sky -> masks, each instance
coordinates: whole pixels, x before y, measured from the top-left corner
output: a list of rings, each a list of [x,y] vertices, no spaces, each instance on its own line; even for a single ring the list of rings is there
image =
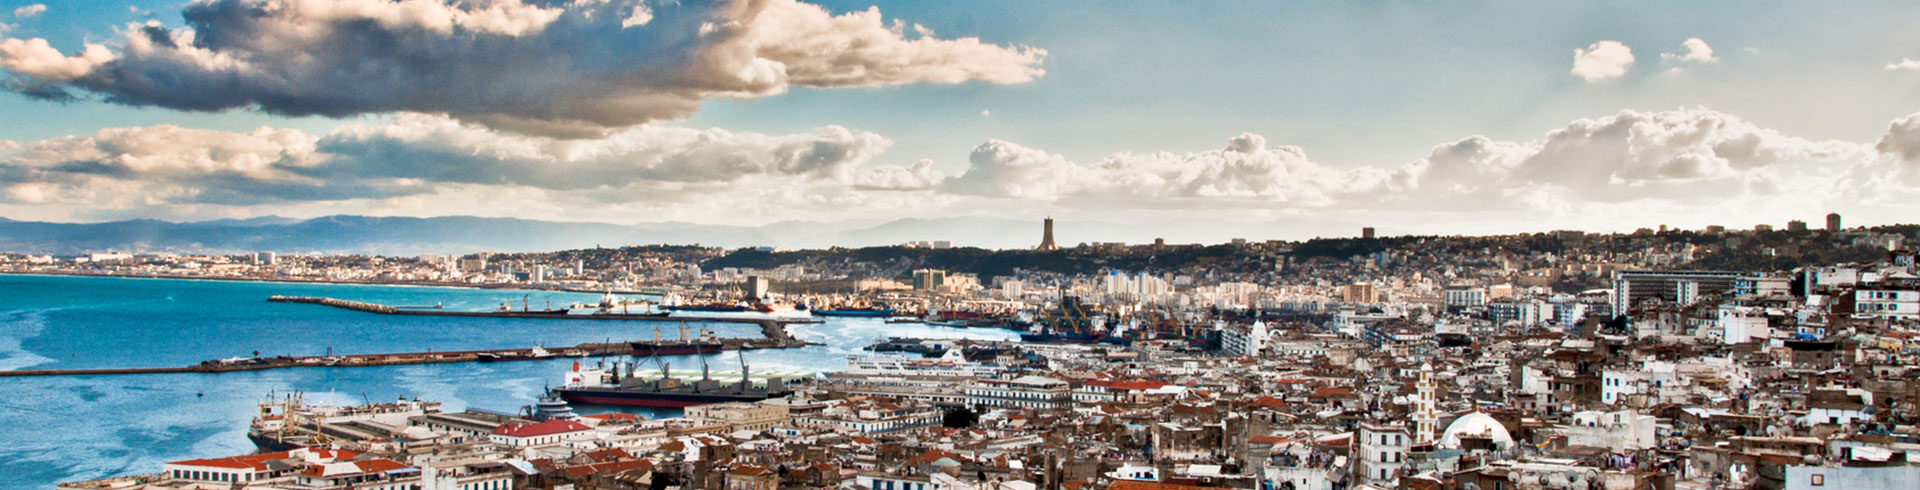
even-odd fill
[[[1920,5],[1912,2],[1193,2],[1067,1],[871,2],[586,0],[201,0],[190,2],[0,1],[0,217],[81,222],[142,218],[182,221],[263,216],[505,216],[545,220],[759,225],[784,221],[854,222],[969,217],[1156,223],[1357,223],[1394,233],[1499,233],[1570,229],[1624,231],[1657,225],[1746,227],[1842,213],[1850,224],[1911,222],[1920,174]]]

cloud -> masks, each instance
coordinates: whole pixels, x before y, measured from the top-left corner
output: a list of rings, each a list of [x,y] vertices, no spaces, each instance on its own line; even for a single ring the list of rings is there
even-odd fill
[[[752,99],[782,93],[790,87],[865,87],[925,83],[1024,83],[1043,75],[1044,49],[987,44],[976,38],[935,39],[924,32],[910,39],[897,25],[889,28],[876,8],[836,15],[821,7],[792,0],[726,0],[711,2],[476,0],[345,0],[327,3],[299,0],[198,0],[182,8],[186,27],[170,30],[156,24],[128,25],[115,45],[88,44],[79,54],[65,55],[39,39],[0,41],[0,67],[6,68],[10,89],[41,98],[65,98],[91,94],[113,103],[197,111],[255,108],[274,114],[344,116],[398,112],[441,114],[503,130],[537,135],[591,138],[650,122],[687,118],[710,98]]]
[[[325,167],[303,170],[305,174],[331,178],[381,178],[531,187],[560,190],[615,188],[642,181],[694,183],[730,182],[743,176],[759,174],[817,178],[840,178],[885,150],[891,142],[879,135],[831,125],[805,134],[779,136],[714,129],[698,130],[647,125],[591,140],[571,140],[504,133],[435,116],[408,115],[379,126],[345,126],[317,140],[317,149],[334,158]]]
[[[738,224],[789,220],[1051,214],[1109,219],[1183,219],[1226,216],[1246,220],[1303,218],[1401,224],[1408,231],[1457,233],[1538,230],[1542,221],[1575,228],[1643,226],[1651,216],[1676,217],[1668,223],[1733,224],[1759,216],[1822,215],[1837,208],[1903,210],[1920,191],[1920,113],[1894,120],[1875,143],[1798,138],[1710,108],[1681,108],[1661,111],[1624,110],[1608,116],[1573,120],[1536,138],[1512,140],[1473,135],[1442,143],[1403,163],[1348,166],[1312,160],[1304,149],[1247,132],[1200,151],[1123,152],[1085,161],[1009,141],[991,140],[974,147],[959,171],[942,171],[935,158],[904,165],[878,163],[891,143],[877,134],[834,126],[781,135],[647,125],[592,139],[565,139],[504,132],[442,116],[405,114],[377,123],[347,125],[321,135],[272,128],[233,132],[162,126],[102,130],[92,134],[18,143],[0,142],[0,215],[33,219],[156,217],[182,219],[260,215],[313,216],[321,214],[563,216],[608,221],[685,221]]]
[[[1899,61],[1886,64],[1883,68],[1888,71],[1920,71],[1920,60],[1908,58],[1903,58]]]
[[[1514,198],[1527,195],[1549,195],[1568,202],[1624,202],[1638,200],[1695,201],[1781,194],[1785,183],[1831,180],[1832,168],[1861,160],[1872,151],[1861,144],[1837,141],[1815,141],[1789,136],[1730,115],[1698,107],[1656,112],[1626,110],[1608,117],[1576,120],[1536,141],[1502,142],[1478,135],[1435,147],[1426,158],[1408,165],[1409,171],[1419,175],[1415,200],[1424,203],[1449,202],[1493,195]],[[1487,202],[1466,201],[1476,206]]]
[[[1661,53],[1662,59],[1682,62],[1711,63],[1719,61],[1714,55],[1714,51],[1706,42],[1699,38],[1689,38],[1683,42],[1684,53]]]
[[[568,140],[503,133],[439,116],[409,115],[378,125],[347,125],[318,137],[293,129],[263,128],[247,132],[212,131],[167,125],[103,130],[95,133],[25,143],[0,156],[0,201],[79,208],[89,212],[150,208],[161,212],[196,206],[247,206],[403,198],[451,192],[580,194],[606,203],[665,202],[692,197],[698,192],[726,190],[740,182],[757,178],[835,184],[852,178],[854,167],[866,163],[891,143],[878,135],[829,126],[808,133],[785,135],[645,126],[593,140]]]
[[[12,9],[13,16],[17,18],[29,18],[37,16],[47,10],[47,6],[43,4],[31,4]]]
[[[1716,206],[1780,208],[1829,204],[1850,199],[1840,179],[1877,153],[1866,145],[1841,141],[1816,141],[1787,135],[1724,113],[1699,107],[1664,111],[1625,111],[1605,117],[1575,120],[1532,141],[1506,141],[1476,135],[1437,145],[1425,156],[1401,165],[1345,167],[1312,161],[1300,147],[1269,144],[1262,136],[1248,133],[1230,139],[1224,148],[1190,153],[1118,153],[1089,164],[1007,141],[989,141],[973,149],[966,172],[947,179],[939,188],[946,193],[1066,209],[1165,213],[1220,209],[1295,216],[1398,214],[1420,222],[1441,222],[1481,213],[1534,216],[1548,213],[1571,220],[1636,219],[1654,209],[1702,211]],[[1882,147],[1911,144],[1911,154],[1920,155],[1920,116],[1895,126],[1896,137]]]
[[[1206,203],[1221,205],[1237,203],[1282,204],[1304,207],[1327,205],[1349,195],[1379,191],[1388,186],[1391,172],[1377,169],[1339,170],[1310,161],[1298,146],[1268,146],[1263,136],[1247,133],[1230,139],[1226,148],[1182,154],[1168,152],[1115,154],[1093,164],[1077,164],[1062,156],[996,139],[975,147],[969,158],[970,168],[944,185],[949,192],[990,197],[1056,202],[1072,206],[1175,206]]]
[[[1630,47],[1618,41],[1604,40],[1592,44],[1588,48],[1575,50],[1574,63],[1569,73],[1587,82],[1599,82],[1617,78],[1625,74],[1634,60]]]
[[[854,188],[866,190],[888,190],[901,191],[934,189],[948,179],[947,175],[933,168],[933,161],[924,159],[910,166],[886,165],[873,166],[857,177],[854,183]]]

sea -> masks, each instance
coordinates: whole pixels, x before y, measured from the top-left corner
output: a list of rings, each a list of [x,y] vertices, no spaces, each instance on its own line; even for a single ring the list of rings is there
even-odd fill
[[[492,311],[502,303],[540,307],[598,303],[600,294],[526,290],[0,274],[0,370],[186,366],[208,360],[251,356],[310,355],[573,346],[581,343],[651,339],[659,327],[662,338],[676,338],[678,324],[656,322],[375,315],[316,305],[266,302],[272,295],[319,296],[394,305],[438,305],[449,310]],[[160,471],[164,462],[253,453],[245,432],[261,401],[297,391],[310,403],[343,405],[416,398],[443,402],[446,411],[474,409],[513,413],[532,403],[549,386],[556,385],[575,359],[535,361],[363,367],[311,367],[211,374],[147,374],[0,378],[0,489],[50,489],[60,482]],[[736,378],[742,358],[753,372],[824,373],[844,369],[846,356],[887,337],[1003,339],[1018,337],[1013,331],[886,323],[876,318],[829,318],[825,323],[790,325],[792,335],[824,346],[704,355],[716,378]],[[749,324],[688,324],[723,336],[758,337],[760,328]],[[659,358],[676,372],[701,368],[701,356],[672,356]],[[650,417],[675,416],[676,412],[640,411]],[[582,414],[608,410],[596,407],[575,407]]]

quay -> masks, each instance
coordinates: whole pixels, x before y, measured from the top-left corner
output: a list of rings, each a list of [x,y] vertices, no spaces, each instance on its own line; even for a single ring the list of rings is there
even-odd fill
[[[631,321],[733,323],[758,324],[766,338],[784,343],[795,343],[785,328],[787,324],[802,323],[819,323],[814,320],[789,320],[785,319],[696,316],[672,316],[652,314],[598,314],[580,315],[558,314],[524,311],[502,311],[486,312],[454,311],[394,306],[324,297],[310,297],[274,295],[268,298],[268,302],[312,304],[370,313],[389,315],[468,317],[539,319],[574,320]]]
[[[633,355],[635,347],[657,343],[653,341],[636,341],[629,343],[585,343],[566,348],[551,349],[549,357],[535,357],[531,348],[313,356],[281,356],[211,360],[188,366],[176,367],[31,370],[0,371],[0,377],[110,375],[188,373],[221,373],[304,367],[357,367],[478,362],[484,357],[496,362]],[[278,302],[316,304],[377,314],[431,316],[664,321],[752,323],[761,326],[764,338],[722,338],[717,352],[750,350],[796,348],[821,344],[801,341],[788,334],[785,324],[806,322],[768,319],[713,317],[677,317],[615,314],[597,315],[561,315],[524,312],[470,312],[405,309],[393,306],[329,298],[273,296],[268,301]],[[657,341],[662,346],[673,345],[675,341]]]
[[[502,362],[572,358],[628,356],[634,352],[634,344],[651,344],[650,340],[631,343],[583,343],[573,347],[550,349],[551,355],[547,357],[534,357],[530,348],[400,353],[363,354],[320,356],[284,356],[211,360],[184,367],[30,370],[0,371],[0,377],[61,376],[238,372],[303,367],[359,367],[477,362],[485,355],[494,357],[490,362]],[[819,344],[805,342],[759,338],[720,338],[721,351],[793,348]]]

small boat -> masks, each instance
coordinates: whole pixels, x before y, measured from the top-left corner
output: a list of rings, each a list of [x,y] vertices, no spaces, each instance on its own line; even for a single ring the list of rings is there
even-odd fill
[[[537,345],[525,353],[511,353],[483,352],[476,354],[476,360],[480,362],[494,362],[528,360],[535,360],[555,357],[555,354]]]
[[[811,310],[811,314],[819,316],[860,317],[872,317],[881,318],[893,316],[896,312],[894,309],[887,307],[873,307],[857,308],[841,307],[843,308],[821,309],[817,309]]]

